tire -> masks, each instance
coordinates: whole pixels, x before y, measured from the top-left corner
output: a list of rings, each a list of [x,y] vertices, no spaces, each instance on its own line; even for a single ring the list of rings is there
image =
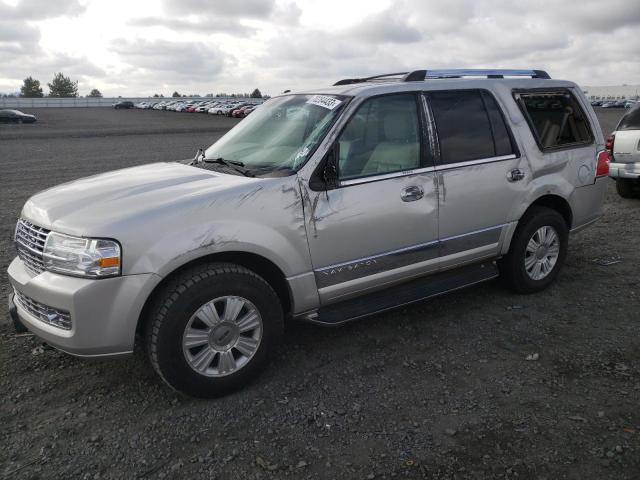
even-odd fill
[[[255,273],[243,267],[227,263],[207,263],[187,269],[171,280],[156,298],[147,319],[145,336],[148,355],[153,368],[164,381],[174,389],[190,396],[204,398],[212,398],[229,393],[240,388],[261,371],[267,362],[268,355],[280,341],[283,330],[283,310],[278,296],[267,282]],[[241,333],[239,327],[260,324],[251,330]],[[187,339],[186,331],[190,332],[191,340]]]
[[[532,293],[540,291],[548,287],[556,278],[565,260],[568,247],[568,227],[564,219],[557,211],[545,207],[533,206],[520,221],[512,240],[508,254],[498,261],[498,265],[503,283],[509,288],[518,293]],[[541,242],[541,249],[533,251],[528,246],[534,246],[536,240],[545,239],[545,233],[541,232],[547,232],[548,236],[546,241]],[[538,264],[540,269],[536,275]],[[555,241],[550,240],[555,235]],[[546,244],[552,248],[543,247]]]
[[[633,198],[638,196],[635,190],[636,185],[634,185],[634,180],[630,179],[622,179],[618,178],[616,181],[616,189],[618,194],[623,198]]]
[[[17,121],[18,124],[23,124],[23,119],[21,118],[20,117]]]

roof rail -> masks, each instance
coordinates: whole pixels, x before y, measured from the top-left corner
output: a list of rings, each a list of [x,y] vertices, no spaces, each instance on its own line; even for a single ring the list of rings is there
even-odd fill
[[[399,77],[398,80],[403,80],[404,78],[409,72],[397,72],[395,73],[384,74],[363,78],[352,78],[339,80],[338,82],[334,83],[334,86],[361,83],[374,80],[382,80],[388,77]]]
[[[402,81],[422,81],[431,79],[446,78],[479,77],[496,78],[503,78],[506,76],[521,76],[534,78],[547,79],[551,78],[547,72],[542,70],[497,69],[443,69],[439,70],[418,70],[408,73]]]
[[[333,85],[335,86],[352,84],[378,80],[382,81],[390,77],[400,77],[396,79],[404,82],[415,81],[423,81],[432,79],[447,78],[478,77],[495,78],[514,77],[521,76],[542,79],[550,79],[548,72],[541,70],[496,69],[442,69],[440,70],[418,70],[410,72],[401,72],[378,75],[364,78],[349,78],[340,80]]]

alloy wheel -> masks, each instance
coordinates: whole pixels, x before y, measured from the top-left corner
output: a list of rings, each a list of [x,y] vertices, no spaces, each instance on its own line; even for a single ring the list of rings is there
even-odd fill
[[[192,316],[187,323],[183,336],[182,345],[184,356],[191,368],[202,375],[210,377],[221,377],[232,374],[244,367],[255,354],[259,348],[262,337],[263,325],[261,315],[253,303],[243,297],[235,296],[223,296],[210,301],[201,306]]]
[[[550,226],[543,226],[536,230],[528,242],[525,252],[524,262],[525,270],[530,278],[537,281],[544,279],[550,274],[557,262],[560,254],[560,244],[558,234],[554,228]]]

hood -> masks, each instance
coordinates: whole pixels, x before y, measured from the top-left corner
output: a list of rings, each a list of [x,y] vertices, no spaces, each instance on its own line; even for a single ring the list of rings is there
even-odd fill
[[[146,218],[162,215],[169,222],[172,214],[179,214],[191,205],[200,205],[221,193],[238,189],[239,193],[260,180],[251,178],[214,172],[178,163],[155,163],[101,174],[62,184],[36,194],[27,201],[21,214],[31,221],[46,228],[67,234],[90,236],[115,236],[121,228],[123,223],[142,225]]]

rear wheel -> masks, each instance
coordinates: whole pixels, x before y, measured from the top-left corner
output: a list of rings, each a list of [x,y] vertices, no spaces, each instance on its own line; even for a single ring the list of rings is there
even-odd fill
[[[178,275],[157,298],[147,324],[146,339],[150,360],[154,368],[164,381],[175,389],[191,396],[209,398],[223,395],[243,386],[264,367],[268,356],[280,339],[283,328],[283,311],[278,297],[266,281],[248,269],[232,264],[211,263],[193,267]]]
[[[637,197],[640,190],[635,180],[629,179],[618,178],[616,181],[616,189],[618,194],[623,198],[632,198]]]
[[[563,217],[557,211],[544,207],[536,207],[531,208],[521,221],[513,237],[508,254],[498,262],[502,279],[506,286],[519,293],[533,293],[544,289],[555,280],[564,262],[568,246],[568,227]]]
[[[21,118],[20,117],[17,121],[18,124],[23,124],[23,119]]]

